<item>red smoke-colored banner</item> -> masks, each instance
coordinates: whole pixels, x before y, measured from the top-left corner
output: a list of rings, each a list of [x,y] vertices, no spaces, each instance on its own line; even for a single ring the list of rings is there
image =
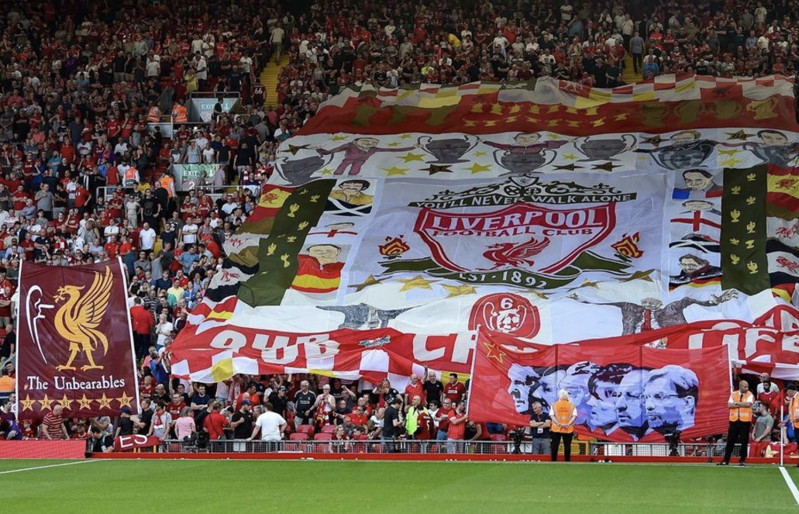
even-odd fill
[[[726,406],[730,391],[728,354],[725,346],[698,349],[664,350],[638,345],[618,345],[609,340],[605,343],[557,345],[533,353],[513,350],[500,344],[489,335],[480,333],[477,341],[469,404],[469,418],[474,421],[495,422],[527,426],[534,402],[540,402],[545,411],[555,401],[559,390],[566,390],[577,408],[576,433],[604,440],[622,442],[639,441],[662,441],[666,436],[679,432],[682,439],[721,433],[726,430],[728,413]]]
[[[57,267],[25,263],[20,272],[18,322],[18,368],[17,372],[18,410],[20,418],[38,417],[60,405],[66,415],[75,417],[118,414],[122,407],[129,407],[134,412],[138,410],[138,390],[126,299],[126,288],[122,269],[118,260],[89,266]]]

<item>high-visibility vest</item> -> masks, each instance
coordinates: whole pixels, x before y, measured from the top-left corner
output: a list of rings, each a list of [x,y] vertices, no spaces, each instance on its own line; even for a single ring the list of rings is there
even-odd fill
[[[567,400],[559,400],[552,405],[552,418],[558,423],[564,425],[568,425],[573,416],[575,409],[575,405]],[[562,433],[573,433],[574,429],[573,424],[565,428],[557,425],[554,422],[549,429],[553,432]]]
[[[729,420],[732,422],[738,421],[747,422],[751,422],[752,418],[752,408],[751,407],[737,407],[730,410]],[[732,392],[732,400],[735,402],[744,402],[755,403],[754,395],[748,390],[744,395],[739,391]]]
[[[147,121],[154,123],[160,122],[161,118],[161,114],[160,109],[156,106],[154,106],[149,109],[147,117]]]
[[[415,434],[418,427],[418,421],[420,413],[426,411],[426,409],[417,407],[411,406],[408,411],[406,417],[406,421],[405,426],[407,433],[411,436]]]
[[[185,123],[188,121],[187,116],[187,110],[185,106],[177,104],[173,107],[172,111],[173,123]]]
[[[167,191],[170,198],[174,197],[175,193],[174,186],[174,179],[167,175],[163,175],[160,180],[160,185]]]
[[[791,399],[789,406],[789,416],[793,421],[793,425],[795,428],[799,428],[799,393],[796,393]]]
[[[124,174],[124,178],[126,185],[131,185],[137,181],[137,177],[138,171],[135,167],[131,166],[126,170]]]

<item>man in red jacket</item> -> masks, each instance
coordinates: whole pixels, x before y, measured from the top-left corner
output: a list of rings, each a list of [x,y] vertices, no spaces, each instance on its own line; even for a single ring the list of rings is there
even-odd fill
[[[136,358],[141,359],[145,357],[151,344],[151,336],[155,323],[153,315],[148,308],[142,305],[141,298],[137,297],[134,300],[134,305],[130,310],[132,328],[135,344]]]
[[[211,407],[211,411],[205,418],[203,422],[203,427],[208,434],[211,442],[210,450],[214,451],[216,446],[213,442],[221,439],[225,439],[225,427],[229,427],[229,421],[227,417],[220,413],[221,404],[218,402],[214,402]]]

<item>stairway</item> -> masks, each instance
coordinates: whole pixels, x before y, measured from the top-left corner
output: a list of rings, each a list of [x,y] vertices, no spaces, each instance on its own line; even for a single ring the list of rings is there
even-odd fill
[[[640,72],[636,74],[634,71],[633,62],[631,55],[627,53],[624,58],[624,68],[622,76],[622,81],[626,84],[631,84],[639,82],[644,78]]]
[[[279,64],[275,64],[275,62],[271,59],[261,73],[259,79],[261,84],[264,85],[265,91],[265,107],[273,107],[277,106],[277,88],[281,71],[289,63],[289,57],[286,55],[282,55]]]

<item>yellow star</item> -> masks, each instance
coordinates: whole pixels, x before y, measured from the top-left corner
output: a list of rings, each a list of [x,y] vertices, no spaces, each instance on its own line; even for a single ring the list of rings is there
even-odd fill
[[[43,398],[37,401],[40,405],[40,410],[51,410],[52,408],[51,404],[54,403],[54,400],[50,400],[47,394],[45,394]]]
[[[639,155],[637,158],[638,161],[643,162],[648,160],[648,156],[646,155]]]
[[[573,107],[567,107],[566,109],[566,113],[571,114],[579,114],[579,112],[577,108]]]
[[[614,118],[615,121],[622,121],[627,120],[628,116],[628,113],[622,113],[615,115]]]
[[[332,175],[334,172],[335,171],[329,168],[324,168],[320,171],[320,175],[324,176],[327,175]]]
[[[541,121],[537,118],[528,116],[527,118],[526,116],[526,121],[530,123],[535,124],[539,123]]]
[[[732,149],[719,149],[718,151],[719,155],[723,155],[732,156],[736,155],[739,151],[738,149],[734,148]]]
[[[511,114],[515,114],[520,112],[521,111],[521,107],[517,104],[515,104],[510,108],[509,113]]]
[[[575,120],[567,120],[567,126],[570,127],[575,128],[579,128],[580,126],[580,122]]]
[[[555,127],[559,124],[561,120],[559,119],[551,119],[550,121],[549,119],[548,126],[551,127]]]
[[[475,127],[476,125],[476,121],[472,120],[464,120],[464,126],[467,127]]]
[[[600,118],[600,119],[592,121],[592,125],[595,127],[598,127],[604,125],[605,122],[604,118]]]
[[[484,126],[487,127],[493,127],[496,125],[497,121],[498,120],[488,120],[484,122]]]
[[[536,105],[531,105],[527,111],[533,114],[539,114],[540,112],[540,106]]]
[[[408,170],[409,169],[400,168],[395,166],[391,166],[393,167],[386,169],[382,170],[386,172],[387,176],[400,175],[405,175]]]
[[[99,403],[98,409],[106,408],[110,408],[111,407],[110,403],[111,399],[107,398],[106,394],[104,392],[99,400],[95,400]]]
[[[391,142],[393,143],[388,143],[387,146],[392,147],[396,147],[400,145],[400,143],[398,142]]]
[[[125,407],[123,406],[132,407],[131,402],[133,398],[127,396],[125,392],[123,392],[122,396],[116,399],[118,403],[120,408]]]
[[[62,406],[63,409],[67,409],[67,410],[71,409],[71,405],[73,402],[67,398],[66,394],[64,394],[62,398],[63,399],[57,400],[58,404]]]
[[[569,160],[576,160],[577,156],[575,154],[569,153],[570,154],[565,154],[563,155],[564,159]]]
[[[29,395],[26,395],[25,399],[20,399],[20,403],[22,407],[22,412],[26,411],[27,410],[33,410],[33,405],[36,401],[30,399]]]
[[[519,116],[509,116],[505,118],[504,123],[513,123],[517,121],[518,117]]]
[[[330,138],[330,141],[340,141],[347,140],[350,138],[346,135],[342,134],[336,134]]]
[[[85,394],[85,392],[80,399],[76,400],[79,404],[79,410],[86,410],[91,409],[91,404],[93,400],[87,398]]]
[[[498,349],[496,344],[489,343],[484,341],[483,344],[486,349],[486,355],[489,359],[493,359],[501,364],[503,363],[503,359],[506,354]]]
[[[418,275],[411,279],[397,279],[398,282],[402,282],[404,285],[400,288],[399,292],[407,291],[413,289],[421,289],[432,290],[431,283],[438,282],[434,280],[428,280],[421,276],[422,275]]]
[[[723,161],[720,161],[720,164],[724,167],[730,168],[734,168],[739,164],[743,162],[743,161],[737,159],[733,157],[734,158],[727,159]]]
[[[365,288],[372,285],[378,284],[382,281],[377,279],[372,275],[370,274],[365,281],[359,284],[349,284],[349,287],[354,287],[356,290],[356,292],[359,292]]]
[[[408,139],[412,137],[414,137],[410,134],[403,134],[399,136],[401,140],[402,139]]]
[[[400,157],[406,163],[414,161],[419,161],[423,162],[423,159],[424,155],[422,154],[415,154],[410,152]]]
[[[476,290],[475,286],[463,285],[452,286],[450,285],[441,285],[448,293],[447,298],[470,294],[476,294]]]
[[[476,151],[474,154],[475,157],[479,157],[486,156],[487,154],[487,152],[481,151]]]
[[[556,113],[560,111],[560,105],[558,104],[554,104],[550,106],[547,111],[549,113]]]
[[[489,171],[492,167],[489,165],[482,165],[476,162],[470,167],[465,168],[471,171],[472,174],[474,174],[485,171]]]

